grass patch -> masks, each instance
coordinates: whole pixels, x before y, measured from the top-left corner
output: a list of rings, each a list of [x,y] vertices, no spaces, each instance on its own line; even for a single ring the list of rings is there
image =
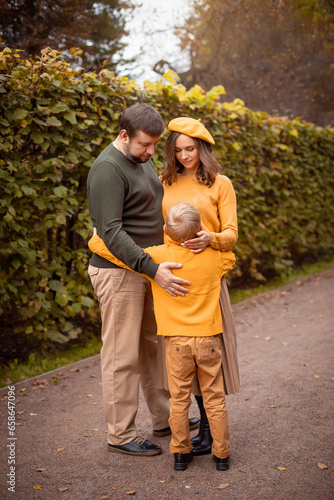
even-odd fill
[[[258,295],[272,290],[290,283],[292,283],[305,278],[312,274],[319,273],[334,266],[334,255],[325,260],[303,265],[291,271],[289,274],[276,278],[254,288],[230,290],[230,299],[232,304],[234,304]]]
[[[20,363],[16,360],[1,369],[0,380],[0,387],[5,387],[9,378],[13,384],[64,366],[89,357],[99,353],[102,346],[102,341],[92,335],[87,340],[85,346],[74,346],[63,349],[56,354],[51,356],[42,356],[34,353],[30,355],[28,361]],[[249,298],[272,290],[287,284],[303,279],[312,274],[319,273],[334,266],[334,256],[325,260],[314,263],[301,266],[287,275],[267,282],[257,287],[241,290],[230,290],[231,304],[237,303]]]
[[[0,381],[0,387],[5,387],[7,384],[7,379],[10,379],[13,384],[36,376],[84,359],[99,353],[102,346],[102,341],[93,335],[88,338],[84,346],[73,346],[65,348],[53,355],[47,355],[43,356],[40,354],[32,353],[27,361],[20,362],[16,359],[8,364],[10,365],[1,368]]]

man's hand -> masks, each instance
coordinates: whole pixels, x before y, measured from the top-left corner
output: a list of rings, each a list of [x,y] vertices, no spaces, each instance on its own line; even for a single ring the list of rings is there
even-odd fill
[[[182,279],[174,275],[171,270],[175,268],[179,268],[183,266],[181,264],[169,262],[164,263],[160,264],[157,272],[153,280],[159,285],[167,292],[174,297],[178,295],[183,296],[187,293],[190,291],[181,285],[190,285],[189,281]]]

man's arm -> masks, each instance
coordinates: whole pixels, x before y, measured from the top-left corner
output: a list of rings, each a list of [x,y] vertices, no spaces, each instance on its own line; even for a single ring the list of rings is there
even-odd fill
[[[182,285],[188,286],[191,283],[172,274],[172,269],[182,267],[182,264],[167,262],[164,263],[160,264],[159,263],[157,272],[153,279],[159,285],[168,293],[173,296],[183,296],[190,291]],[[91,251],[112,262],[120,267],[130,270],[132,269],[114,256],[108,249],[101,238],[97,235],[95,235],[89,240],[88,245]],[[149,254],[150,248],[143,249],[145,253]],[[152,281],[152,278],[151,278],[143,273],[139,273],[147,278]]]

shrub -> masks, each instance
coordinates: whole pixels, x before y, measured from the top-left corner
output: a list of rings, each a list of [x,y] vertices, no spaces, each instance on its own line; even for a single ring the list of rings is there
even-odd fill
[[[291,121],[248,110],[239,99],[231,103],[219,102],[224,89],[218,85],[205,94],[198,85],[187,92],[183,86],[177,84],[171,71],[155,84],[146,81],[142,88],[133,81],[116,76],[108,70],[102,70],[99,74],[87,73],[69,66],[58,52],[46,48],[36,60],[23,60],[18,52],[6,48],[0,55],[0,121],[1,127],[0,160],[1,210],[0,231],[0,322],[18,332],[25,333],[39,343],[46,339],[62,342],[75,337],[83,330],[99,323],[99,314],[87,273],[89,255],[87,240],[92,232],[86,197],[86,180],[90,166],[101,150],[115,138],[118,132],[118,118],[124,108],[139,100],[149,103],[159,111],[166,122],[177,116],[190,116],[201,119],[210,129],[216,141],[216,152],[226,175],[231,178],[237,193],[240,235],[236,251],[238,264],[231,275],[234,280],[264,280],[269,276],[283,273],[309,256],[328,255],[333,250],[333,181],[332,168],[334,152],[333,130],[320,128],[298,120]],[[156,168],[159,172],[163,165],[162,140],[155,157]]]

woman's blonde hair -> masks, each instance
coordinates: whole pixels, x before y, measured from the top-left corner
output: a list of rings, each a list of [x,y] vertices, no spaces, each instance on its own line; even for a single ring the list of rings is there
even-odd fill
[[[199,154],[200,164],[196,172],[196,177],[199,182],[210,187],[213,185],[217,174],[221,173],[221,167],[214,154],[212,145],[205,141],[196,137],[192,137]],[[181,173],[184,169],[183,165],[177,160],[175,152],[175,143],[178,136],[182,134],[178,132],[172,131],[166,140],[164,151],[165,153],[166,165],[160,176],[162,182],[170,185],[177,180],[177,175]]]
[[[196,207],[190,203],[186,202],[181,202],[171,207],[166,216],[166,232],[171,239],[177,242],[182,242],[196,237],[197,232],[199,232],[201,228],[201,222],[200,215]]]

